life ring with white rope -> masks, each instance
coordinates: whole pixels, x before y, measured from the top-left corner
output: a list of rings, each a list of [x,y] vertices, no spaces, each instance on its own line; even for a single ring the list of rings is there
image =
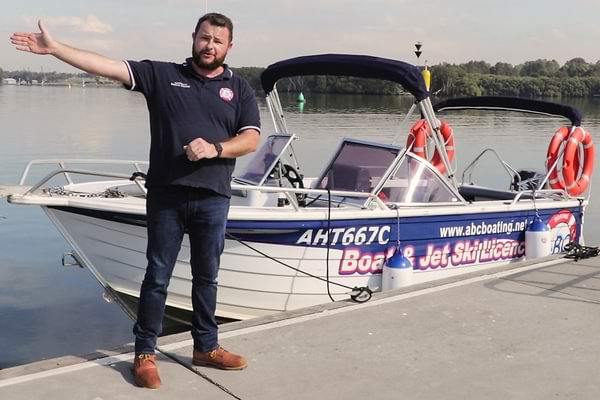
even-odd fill
[[[594,167],[595,153],[595,147],[592,141],[591,135],[583,127],[561,127],[553,136],[548,148],[546,166],[547,170],[550,171],[549,180],[550,186],[555,189],[561,189],[566,190],[571,196],[578,196],[585,192],[590,182]],[[558,168],[559,164],[557,162],[563,143],[564,145],[564,151],[562,155],[562,169]],[[583,160],[579,160],[579,153],[580,145],[583,149]],[[558,171],[562,170],[562,180]]]
[[[412,152],[416,155],[429,161],[426,154],[427,139],[430,131],[427,121],[423,119],[416,122],[411,128],[407,139],[406,146],[410,149],[412,145]],[[453,161],[455,154],[455,147],[453,131],[446,121],[442,120],[440,122],[440,132],[443,138],[443,142],[449,163]],[[430,161],[442,175],[446,173],[446,166],[437,148],[436,148]]]

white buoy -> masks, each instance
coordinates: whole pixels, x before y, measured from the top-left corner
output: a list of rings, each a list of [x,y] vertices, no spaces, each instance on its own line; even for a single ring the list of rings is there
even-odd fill
[[[383,267],[382,276],[382,289],[383,291],[405,287],[411,285],[413,280],[413,266],[409,259],[405,257],[399,246],[395,252],[386,262]]]
[[[531,260],[537,258],[549,256],[552,252],[551,245],[551,232],[547,225],[537,216],[529,225],[525,233],[525,255],[527,260]]]

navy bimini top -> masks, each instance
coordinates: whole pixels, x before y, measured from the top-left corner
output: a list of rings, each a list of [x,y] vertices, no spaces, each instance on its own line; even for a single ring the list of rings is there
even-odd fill
[[[130,90],[141,92],[145,96],[149,112],[151,136],[150,163],[146,181],[146,187],[176,185],[209,189],[227,197],[231,196],[230,182],[235,165],[235,159],[226,158],[204,159],[193,162],[188,160],[183,147],[200,136],[209,143],[226,142],[243,130],[254,129],[260,132],[260,116],[254,92],[247,82],[234,74],[226,65],[224,71],[220,76],[209,79],[196,74],[191,65],[192,59],[187,59],[185,63],[181,64],[145,60],[140,62],[126,60],[132,83]]]

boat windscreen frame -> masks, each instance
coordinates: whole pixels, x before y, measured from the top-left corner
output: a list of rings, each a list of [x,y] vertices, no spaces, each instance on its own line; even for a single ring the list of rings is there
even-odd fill
[[[392,163],[377,185],[376,184],[370,194],[377,197],[383,189],[388,180],[389,180],[395,175],[402,164],[409,157],[424,164],[426,168],[436,175],[441,183],[456,197],[457,201],[448,204],[457,205],[466,205],[467,203],[463,196],[459,192],[458,188],[452,185],[453,182],[448,180],[445,176],[440,173],[438,169],[433,166],[430,162],[416,155],[408,150],[407,148],[403,147],[397,157]],[[368,198],[363,205],[363,208],[368,208],[372,200]]]
[[[267,180],[269,176],[275,168],[282,158],[285,152],[292,147],[292,142],[298,138],[295,134],[283,133],[275,133],[267,137],[267,141],[271,138],[278,138],[287,137],[288,139],[284,146],[283,146],[281,150],[270,164],[266,171],[260,180],[258,184],[252,181],[238,177],[234,177],[235,181],[240,183],[259,186],[263,186]],[[292,157],[296,163],[295,157],[292,152]],[[264,141],[263,147],[266,143]],[[296,169],[298,166],[296,164]]]
[[[343,138],[333,155],[319,176],[314,182],[312,186],[315,188],[319,185],[328,174],[334,164],[338,158],[342,150],[347,143],[367,146],[375,148],[379,148],[391,150],[397,150],[398,152],[393,161],[389,165],[382,177],[373,187],[375,188],[379,186],[381,181],[385,178],[388,171],[390,167],[395,161],[401,152],[402,154],[403,148],[398,146],[363,140],[351,138]]]

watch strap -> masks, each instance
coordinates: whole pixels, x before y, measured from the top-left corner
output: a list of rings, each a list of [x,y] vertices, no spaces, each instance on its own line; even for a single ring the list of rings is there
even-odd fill
[[[216,158],[221,158],[221,156],[223,149],[222,145],[219,143],[215,143],[214,146],[217,152]]]

